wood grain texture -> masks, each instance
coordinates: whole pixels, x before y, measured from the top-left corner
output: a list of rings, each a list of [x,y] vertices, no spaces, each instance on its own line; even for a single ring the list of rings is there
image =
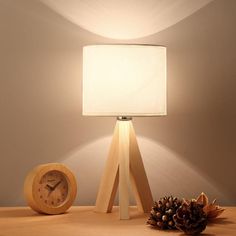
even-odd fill
[[[153,200],[147,177],[142,160],[134,130],[132,123],[132,121],[117,121],[114,132],[112,142],[104,172],[102,178],[97,197],[95,209],[96,212],[111,212],[118,184],[119,182],[119,195],[120,215],[120,219],[129,219],[129,214],[128,210],[129,202],[129,187],[131,182],[133,192],[137,203],[138,209],[141,212],[149,212],[153,204]]]
[[[130,167],[132,175],[132,182],[133,191],[139,210],[140,210],[147,213],[150,212],[151,208],[153,204],[153,199],[147,176],[145,170],[142,159],[140,151],[138,145],[134,129],[131,121],[130,124],[130,129],[129,127],[130,133]]]
[[[129,207],[131,219],[126,221],[120,221],[118,208],[114,207],[113,212],[109,214],[93,213],[93,206],[81,206],[79,207],[71,207],[67,214],[57,215],[40,215],[34,212],[28,207],[0,208],[0,236],[40,236],[44,235],[57,236],[63,236],[67,235],[72,236],[106,236],[110,235],[115,236],[164,236],[177,236],[184,235],[177,231],[163,231],[155,230],[146,225],[146,221],[148,217],[148,214],[143,214],[137,211],[137,207]],[[203,235],[210,236],[232,236],[236,235],[236,207],[226,207],[226,211],[222,215],[217,221],[219,223],[208,225]]]
[[[36,211],[40,213],[51,214],[60,214],[65,212],[73,203],[75,199],[77,192],[77,186],[76,179],[73,173],[64,165],[60,163],[49,163],[47,164],[39,165],[30,171],[25,180],[24,185],[24,193],[26,201],[31,208]],[[58,171],[65,178],[64,181],[66,181],[68,189],[66,197],[60,205],[54,207],[54,206],[46,204],[41,198],[43,194],[42,192],[47,190],[41,190],[41,192],[38,191],[39,187],[39,182],[42,181],[44,175],[52,171]]]
[[[99,188],[96,201],[95,212],[99,212],[108,213],[112,211],[112,208],[117,190],[119,173],[118,174],[119,158],[118,154],[119,146],[119,126],[118,122],[117,122],[115,127],[111,145],[110,148],[106,164],[104,169]]]
[[[132,121],[118,121],[119,129],[119,197],[120,215],[120,219],[129,219],[129,199],[130,173],[129,152],[130,132],[130,122]]]

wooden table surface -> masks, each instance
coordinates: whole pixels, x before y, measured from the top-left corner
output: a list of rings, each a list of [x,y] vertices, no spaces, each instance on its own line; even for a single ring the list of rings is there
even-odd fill
[[[153,229],[146,225],[146,222],[148,215],[138,213],[135,207],[130,207],[131,220],[119,220],[118,207],[114,208],[113,213],[106,214],[93,212],[93,207],[89,206],[81,206],[79,207],[72,207],[66,214],[58,215],[40,215],[34,212],[29,207],[4,207],[0,208],[0,236],[48,236],[94,236],[138,236],[183,235],[180,231],[162,231]],[[227,207],[225,211],[215,224],[208,225],[207,228],[202,235],[207,236],[211,236],[218,235],[222,236],[227,235],[232,236],[236,236],[236,207]]]

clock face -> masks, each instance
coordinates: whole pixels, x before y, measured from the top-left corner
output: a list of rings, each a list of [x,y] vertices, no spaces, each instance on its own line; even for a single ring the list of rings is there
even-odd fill
[[[68,183],[65,175],[61,172],[56,170],[52,170],[43,175],[37,184],[37,188],[39,199],[40,202],[48,207],[58,207],[63,204],[67,200],[68,194]]]
[[[77,192],[77,186],[76,179],[73,173],[64,165],[60,163],[50,163],[46,164],[40,165],[37,166],[29,172],[25,180],[24,187],[24,194],[27,202],[30,207],[34,210],[39,213],[50,214],[60,214],[66,212],[72,205],[75,199]]]

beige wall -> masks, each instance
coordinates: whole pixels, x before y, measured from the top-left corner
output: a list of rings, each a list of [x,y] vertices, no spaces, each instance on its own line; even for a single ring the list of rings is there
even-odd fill
[[[0,165],[0,206],[25,204],[22,192],[24,178],[28,171],[37,164],[49,162],[64,162],[74,171],[78,179],[79,190],[76,204],[94,204],[100,178],[105,161],[115,121],[113,118],[81,117],[81,78],[82,46],[87,44],[120,42],[162,44],[168,47],[168,116],[159,118],[134,118],[134,124],[153,194],[155,199],[166,194],[188,197],[192,197],[203,191],[212,197],[217,197],[221,204],[236,205],[235,171],[236,161],[236,91],[236,26],[236,0],[216,0],[183,21],[159,33],[142,39],[126,41],[117,41],[103,38],[88,32],[69,22],[38,1],[26,0],[0,0]]]

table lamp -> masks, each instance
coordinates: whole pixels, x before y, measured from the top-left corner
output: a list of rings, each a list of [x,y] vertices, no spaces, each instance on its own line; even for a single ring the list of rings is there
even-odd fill
[[[112,211],[114,200],[118,186],[119,186],[119,193],[120,219],[129,219],[129,186],[131,185],[139,212],[150,212],[153,203],[153,199],[138,145],[132,122],[132,117],[141,116],[159,116],[166,115],[166,48],[162,46],[146,45],[91,45],[83,47],[83,115],[88,116],[112,116],[117,117],[117,120],[108,157],[102,177],[96,201],[95,211],[108,213]]]

